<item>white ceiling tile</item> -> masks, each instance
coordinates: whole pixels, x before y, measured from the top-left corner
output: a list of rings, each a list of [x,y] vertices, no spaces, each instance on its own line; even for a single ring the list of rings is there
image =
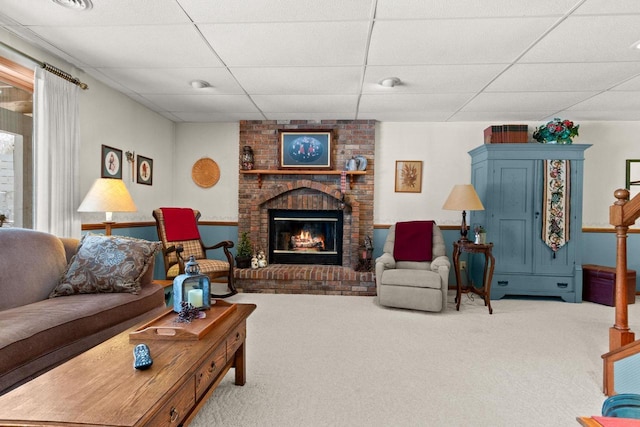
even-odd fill
[[[326,22],[312,23],[281,23],[274,25],[260,23],[252,24],[223,24],[201,25],[199,28],[227,66],[304,66],[363,65],[368,27],[366,22]]]
[[[236,67],[232,67],[230,70],[244,89],[251,93],[258,94],[270,94],[275,95],[286,94],[357,94],[360,89],[362,67]]]
[[[332,112],[313,112],[309,113],[305,112],[293,111],[295,112],[274,112],[266,113],[267,120],[307,120],[312,121],[333,120],[355,120],[356,118],[354,112],[340,112],[336,113]]]
[[[0,40],[33,45],[57,65],[68,61],[82,80],[90,76],[173,121],[234,121],[242,119],[304,120],[366,119],[392,121],[537,121],[555,115],[585,120],[638,120],[640,87],[640,52],[629,47],[640,38],[640,0],[541,0],[532,1],[487,0],[321,0],[215,0],[96,0],[90,12],[75,12],[58,6],[47,0],[0,0]],[[377,85],[383,77],[399,77],[403,83],[391,89]],[[188,83],[194,79],[209,81],[214,88],[196,92]]]
[[[633,14],[640,14],[640,3],[636,0],[616,0],[614,4],[609,0],[587,0],[576,10],[575,14],[581,15],[584,14],[608,14],[612,15]]]
[[[525,1],[501,0],[457,0],[453,1],[431,0],[378,0],[376,18],[381,19],[432,19],[455,18],[518,17],[564,15],[578,0],[547,0]]]
[[[567,109],[570,111],[597,111],[603,109],[613,111],[636,110],[640,110],[640,91],[636,92],[632,92],[608,91],[594,96],[580,103],[574,105]]]
[[[518,55],[555,21],[555,18],[526,18],[522,19],[506,18],[504,19],[458,20],[409,21],[377,22],[373,30],[369,54],[368,65],[408,65],[512,63]]]
[[[241,95],[155,95],[151,94],[144,97],[168,112],[224,112],[228,111],[245,112],[249,113],[258,112],[247,96]]]
[[[629,48],[632,44],[640,39],[640,15],[622,15],[620,16],[578,16],[568,18],[552,31],[523,56],[522,62],[538,62],[542,63],[557,62],[590,62],[621,61],[640,61],[640,50]]]
[[[332,112],[339,113],[349,113],[354,114],[356,110],[357,95],[321,95],[256,95],[252,97],[258,107],[265,113],[275,113],[293,111],[306,111],[312,113]]]
[[[171,114],[179,118],[183,122],[198,122],[202,123],[213,122],[236,122],[242,120],[265,120],[265,117],[259,113],[248,113],[226,112],[172,112]]]
[[[640,62],[619,62],[615,63],[576,63],[522,64],[516,64],[506,71],[485,89],[490,92],[501,91],[519,92],[532,91],[590,91],[605,90],[640,73]]]
[[[481,93],[466,105],[461,111],[484,111],[488,112],[527,111],[557,111],[562,110],[592,95],[594,93],[582,92],[495,92],[493,93]]]
[[[191,25],[168,25],[164,26],[148,25],[149,26],[99,27],[66,27],[61,31],[61,27],[35,27],[31,28],[53,43],[62,46],[68,54],[81,58],[84,63],[94,67],[174,67],[178,65],[184,67],[216,67],[221,65],[220,61],[215,57]]]
[[[225,68],[100,68],[99,71],[125,86],[132,91],[143,94],[184,94],[205,93],[209,91],[214,93],[239,94],[245,93]],[[203,90],[195,89],[189,83],[194,80],[203,80],[209,83],[211,87]]]
[[[459,108],[470,98],[472,94],[466,93],[458,93],[454,94],[393,94],[385,95],[363,94],[361,98],[359,110],[361,113],[374,112],[382,112],[390,110],[400,112],[423,111],[440,112],[455,111]]]
[[[194,21],[200,23],[228,23],[251,22],[278,22],[327,21],[364,20],[369,19],[372,12],[372,0],[324,0],[320,1],[314,0],[244,0],[240,1],[236,0],[180,0],[180,4]]]
[[[92,9],[85,11],[78,11],[63,7],[50,0],[2,0],[2,13],[7,15],[22,25],[66,26],[111,25],[132,25],[189,23],[188,18],[175,0],[94,0]]]
[[[478,65],[442,65],[420,66],[368,66],[366,70],[363,92],[369,94],[396,93],[447,93],[474,92],[480,90],[506,67],[501,64],[480,64]],[[388,77],[397,77],[401,80],[401,84],[393,88],[382,87],[379,83],[382,79]]]
[[[460,111],[451,117],[449,121],[461,121],[470,122],[481,121],[489,123],[501,122],[534,121],[540,121],[551,113],[551,111],[530,111],[502,111],[498,112],[480,111]]]

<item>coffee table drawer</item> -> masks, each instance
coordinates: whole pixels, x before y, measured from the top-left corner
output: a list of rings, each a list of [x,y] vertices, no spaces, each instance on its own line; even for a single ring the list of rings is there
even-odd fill
[[[245,340],[246,336],[246,323],[244,320],[228,337],[226,341],[227,355],[227,359],[229,360],[235,352]]]
[[[178,426],[185,418],[190,411],[194,406],[196,401],[194,392],[195,380],[192,376],[171,399],[168,403],[164,405],[160,411],[154,417],[148,425],[149,426]]]
[[[195,379],[196,383],[196,398],[200,399],[209,386],[224,367],[226,363],[226,347],[224,343],[217,348],[197,370]]]

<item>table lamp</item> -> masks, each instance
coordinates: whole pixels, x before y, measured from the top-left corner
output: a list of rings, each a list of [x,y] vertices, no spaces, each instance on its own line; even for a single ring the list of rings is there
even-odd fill
[[[133,212],[137,211],[135,204],[122,180],[111,178],[99,178],[94,183],[86,195],[79,207],[77,212],[105,212],[105,235],[111,235],[111,226],[115,223],[112,219],[112,212]]]
[[[455,185],[444,204],[442,209],[447,210],[462,210],[462,220],[460,232],[462,241],[466,241],[467,237],[466,210],[485,210],[472,184],[466,184],[464,185]]]

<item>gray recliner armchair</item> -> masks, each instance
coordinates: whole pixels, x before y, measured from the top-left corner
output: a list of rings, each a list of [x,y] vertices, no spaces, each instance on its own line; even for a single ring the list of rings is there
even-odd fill
[[[437,312],[443,311],[447,304],[448,278],[451,265],[450,261],[446,254],[446,247],[442,233],[438,226],[432,221],[415,221],[411,222],[397,223],[390,227],[383,249],[383,255],[376,259],[375,267],[377,294],[379,304],[385,306],[426,311]],[[401,241],[396,242],[396,230],[398,226],[402,227],[401,240],[414,245],[410,248],[408,256],[406,250],[399,251],[395,247],[396,243],[403,244]],[[428,242],[428,236],[420,236],[420,233],[428,234],[424,227],[427,222],[431,223],[431,248],[418,248],[422,241]],[[431,253],[415,257],[411,255],[424,250]],[[411,238],[407,238],[407,233],[412,234]]]

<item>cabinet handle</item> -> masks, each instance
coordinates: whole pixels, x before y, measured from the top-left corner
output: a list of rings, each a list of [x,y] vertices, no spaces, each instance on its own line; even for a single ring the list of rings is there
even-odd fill
[[[241,336],[240,332],[237,332],[236,336],[236,340],[240,340]]]
[[[568,283],[566,283],[558,282],[557,285],[559,288],[566,288],[568,287]]]
[[[499,281],[497,282],[498,286],[508,286],[508,281]]]
[[[209,372],[213,372],[215,370],[216,366],[215,361],[212,361],[210,365]]]
[[[175,423],[178,419],[179,418],[179,414],[175,407],[172,407],[170,411],[170,421],[171,423]]]

